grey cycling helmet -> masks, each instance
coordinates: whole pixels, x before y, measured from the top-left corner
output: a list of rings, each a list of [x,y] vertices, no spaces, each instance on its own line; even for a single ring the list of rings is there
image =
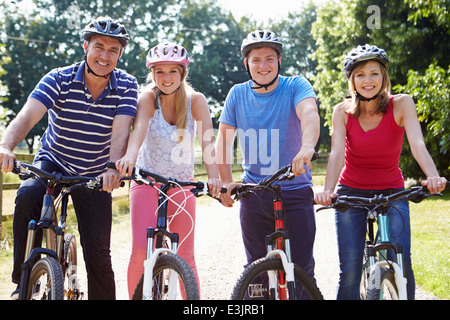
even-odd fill
[[[376,46],[371,45],[367,44],[362,46],[360,45],[356,48],[351,51],[344,61],[344,70],[346,73],[347,78],[349,78],[351,72],[357,63],[364,61],[373,60],[378,61],[384,65],[388,69],[389,60],[385,50],[381,49]]]
[[[127,47],[129,40],[129,36],[124,26],[112,19],[108,18],[101,18],[94,20],[85,27],[83,31],[83,36],[85,41],[90,41],[91,37],[95,35],[102,35],[110,37],[115,38],[120,41],[123,47]]]
[[[282,52],[282,44],[280,40],[275,35],[273,32],[266,30],[257,30],[249,33],[242,43],[241,48],[241,55],[245,58],[252,49],[266,47],[271,47],[276,50],[280,56]]]

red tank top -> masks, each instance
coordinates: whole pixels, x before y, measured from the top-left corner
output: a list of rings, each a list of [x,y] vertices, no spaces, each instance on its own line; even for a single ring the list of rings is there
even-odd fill
[[[346,127],[347,132],[346,136],[345,159],[345,164],[340,176],[339,182],[349,187],[368,190],[381,190],[391,188],[400,188],[404,186],[404,180],[398,164],[402,147],[405,129],[399,126],[395,121],[393,111],[393,97],[391,96],[389,102],[387,111],[383,116],[379,125],[375,128],[366,132],[362,129],[358,119],[349,114]]]

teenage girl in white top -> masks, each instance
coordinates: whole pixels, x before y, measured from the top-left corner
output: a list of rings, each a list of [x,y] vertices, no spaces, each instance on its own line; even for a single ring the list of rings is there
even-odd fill
[[[222,185],[219,176],[214,150],[214,137],[209,109],[205,95],[195,91],[186,81],[187,67],[189,63],[187,51],[180,45],[164,42],[149,51],[146,65],[151,71],[147,80],[154,80],[145,87],[138,100],[138,108],[133,130],[130,136],[126,155],[115,163],[117,168],[124,177],[136,165],[145,170],[167,177],[175,178],[179,180],[192,180],[194,176],[194,144],[195,132],[198,128],[210,192],[214,196],[218,196]],[[156,217],[155,212],[158,205],[158,191],[153,187],[137,184],[133,182],[130,189],[130,204],[132,235],[132,250],[128,270],[128,287],[130,299],[144,270],[143,263],[146,258],[146,248],[147,242],[145,229],[151,226],[156,227]],[[168,215],[171,231],[180,234],[180,245],[178,254],[186,260],[193,269],[199,283],[194,254],[195,214],[195,197],[190,197],[184,206],[190,216],[183,211],[174,217],[178,207],[169,200],[168,207]],[[180,205],[185,199],[182,192],[171,198]],[[180,190],[176,188],[170,191],[169,196]]]

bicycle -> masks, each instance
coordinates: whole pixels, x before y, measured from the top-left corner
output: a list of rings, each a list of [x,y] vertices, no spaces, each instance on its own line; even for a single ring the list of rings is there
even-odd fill
[[[442,193],[435,193],[431,194],[427,192],[427,187],[421,186],[416,186],[387,196],[379,195],[370,198],[366,197],[351,196],[343,195],[332,199],[332,205],[329,207],[321,207],[316,211],[333,208],[341,212],[345,212],[351,208],[362,208],[367,210],[367,230],[362,268],[363,269],[360,287],[360,296],[362,300],[407,300],[406,280],[403,268],[403,248],[401,244],[391,242],[391,236],[389,230],[389,213],[387,209],[388,204],[398,201],[410,201],[418,203],[429,197],[438,196],[442,197]],[[396,261],[388,260],[387,255],[388,250],[393,250]],[[375,234],[375,223],[377,226],[377,230]],[[448,182],[446,188],[449,188],[450,184]]]
[[[256,184],[243,184],[232,190],[236,200],[246,197],[254,190],[268,190],[272,192],[274,196],[273,204],[275,223],[275,231],[271,234],[266,236],[265,241],[267,249],[267,255],[263,258],[256,260],[246,267],[237,282],[233,290],[231,297],[232,300],[252,299],[277,300],[296,300],[306,296],[312,300],[323,300],[323,297],[312,276],[307,273],[296,264],[291,261],[290,237],[288,230],[285,229],[285,215],[281,198],[281,187],[275,183],[281,181],[294,178],[292,171],[292,165],[290,164],[283,167],[274,174]],[[312,160],[318,159],[318,154],[315,154]]]
[[[163,177],[157,174],[134,167],[130,176],[121,178],[123,180],[133,180],[139,184],[144,184],[158,189],[159,193],[157,216],[157,224],[156,228],[151,227],[147,228],[147,255],[144,264],[144,271],[135,289],[132,300],[173,300],[178,299],[195,300],[199,300],[199,292],[197,283],[194,272],[187,262],[177,254],[180,241],[178,233],[171,233],[169,230],[169,223],[167,215],[168,202],[171,200],[167,193],[171,188],[182,187],[194,187],[188,191],[193,194],[191,196],[198,197],[202,195],[209,195],[207,183],[199,181],[179,181],[175,179]],[[184,211],[189,214],[181,205],[174,203],[178,206],[179,212]],[[115,163],[111,162],[106,165],[110,168],[115,168]],[[155,187],[155,183],[161,184],[160,188]],[[177,192],[187,192],[184,188]],[[223,187],[222,192],[227,192]]]
[[[41,182],[46,188],[46,193],[43,198],[40,221],[31,220],[28,225],[28,230],[25,254],[19,286],[19,300],[29,300],[33,299],[48,300],[80,300],[85,296],[80,287],[77,274],[77,247],[75,235],[65,232],[69,193],[75,188],[84,187],[92,189],[101,189],[102,185],[100,178],[80,176],[64,176],[58,173],[50,173],[30,165],[16,161],[12,172],[19,175],[21,180],[33,178]],[[36,234],[40,229],[45,230],[46,240],[46,248],[41,248],[41,244],[36,243]],[[55,199],[55,189],[58,185],[63,188]],[[58,222],[56,218],[59,204],[61,206]],[[41,259],[41,255],[46,256]]]

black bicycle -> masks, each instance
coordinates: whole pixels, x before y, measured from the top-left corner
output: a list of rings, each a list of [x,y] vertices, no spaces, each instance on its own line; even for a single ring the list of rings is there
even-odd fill
[[[168,204],[171,200],[168,193],[171,188],[192,187],[189,191],[185,190],[179,191],[186,193],[186,198],[188,197],[187,193],[191,193],[191,196],[198,197],[204,195],[209,195],[207,183],[199,181],[180,181],[175,179],[163,177],[157,174],[134,167],[130,177],[123,177],[122,180],[133,180],[139,184],[143,184],[157,188],[159,193],[157,217],[157,223],[156,228],[150,227],[147,228],[147,258],[144,264],[144,272],[139,281],[135,289],[132,300],[174,300],[178,299],[195,300],[199,300],[199,292],[197,283],[194,272],[187,262],[181,257],[177,253],[180,241],[178,233],[171,233],[169,230],[170,223],[168,221],[167,212]],[[175,203],[184,214],[190,214],[180,205]],[[115,168],[115,163],[111,162],[106,166],[110,168]],[[224,187],[221,192],[227,192]],[[161,184],[159,188],[154,185]]]
[[[257,260],[246,267],[234,287],[231,299],[236,300],[297,300],[301,299],[320,300],[324,299],[312,276],[306,272],[296,264],[291,261],[290,237],[288,232],[285,228],[285,214],[281,198],[281,187],[276,182],[293,179],[292,166],[291,164],[282,168],[274,174],[256,184],[243,184],[232,190],[236,200],[249,196],[254,190],[268,190],[273,193],[273,200],[275,224],[275,231],[271,234],[266,236],[265,242],[267,249],[267,256]],[[318,154],[315,154],[312,160],[318,159]]]
[[[25,255],[19,287],[19,300],[78,300],[83,298],[85,294],[81,291],[77,273],[77,246],[75,236],[65,232],[69,194],[74,188],[102,189],[101,178],[81,176],[64,176],[58,173],[50,173],[28,164],[16,161],[12,172],[19,175],[21,180],[32,178],[41,182],[46,188],[41,211],[40,221],[31,220],[28,225],[28,230]],[[36,243],[36,231],[45,229],[46,241],[46,247],[42,248],[40,243]],[[55,189],[58,185],[62,188],[59,194],[55,198]],[[57,212],[60,205],[59,221],[57,219]]]
[[[380,195],[373,197],[363,197],[342,195],[332,199],[332,205],[329,207],[320,207],[317,211],[333,208],[339,211],[344,212],[351,208],[362,208],[367,210],[367,236],[365,242],[364,256],[362,268],[363,269],[360,287],[360,296],[362,300],[407,300],[406,281],[403,268],[403,248],[400,243],[392,243],[389,228],[389,218],[388,205],[394,202],[401,201],[410,201],[418,203],[429,197],[439,196],[443,197],[441,193],[429,194],[427,187],[421,186],[417,186],[400,192],[386,196]],[[388,250],[394,251],[395,255],[395,260],[388,260],[387,255]],[[445,188],[449,188],[449,182]],[[375,224],[377,228],[375,233]]]

